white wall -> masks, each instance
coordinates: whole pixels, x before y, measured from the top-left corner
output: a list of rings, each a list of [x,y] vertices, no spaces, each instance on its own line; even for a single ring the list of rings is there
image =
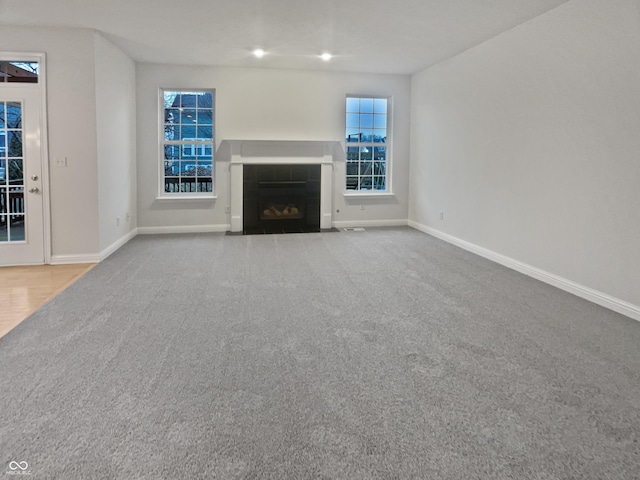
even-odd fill
[[[344,187],[344,162],[338,163],[335,177],[334,220],[340,222],[380,222],[407,219],[408,207],[410,78],[406,76],[338,74],[304,71],[173,66],[167,65],[137,64],[138,184],[138,227],[207,226],[230,224],[225,208],[228,204],[228,164],[218,161],[215,168],[217,201],[201,201],[157,200],[158,190],[157,182],[159,165],[158,120],[158,88],[216,88],[216,145],[226,139],[263,140],[344,140],[344,102],[346,94],[392,95],[394,104],[393,181],[395,197],[383,199],[363,199],[347,202],[342,194]]]
[[[412,77],[411,207],[408,214],[411,220],[637,306],[640,302],[640,68],[638,53],[640,42],[640,4],[635,0],[573,0],[537,18]]]
[[[3,25],[0,29],[0,49],[4,51],[46,53],[49,142],[52,251],[54,257],[62,261],[94,254],[99,251],[98,224],[98,186],[96,152],[96,126],[95,81],[93,32],[89,30],[71,29],[15,27]],[[68,166],[64,168],[52,166],[55,157],[67,157]]]
[[[116,47],[96,32],[95,37],[95,59],[97,138],[98,180],[100,251],[108,253],[122,242],[136,226],[136,127],[135,123],[136,111],[135,63]]]

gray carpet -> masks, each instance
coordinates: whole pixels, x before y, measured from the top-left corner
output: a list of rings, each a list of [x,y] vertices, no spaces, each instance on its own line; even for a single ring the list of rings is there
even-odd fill
[[[31,478],[80,479],[191,479],[640,479],[640,323],[604,309],[408,228],[351,232],[237,237],[214,234],[137,237],[0,340],[0,476],[16,468],[15,462],[27,462]]]

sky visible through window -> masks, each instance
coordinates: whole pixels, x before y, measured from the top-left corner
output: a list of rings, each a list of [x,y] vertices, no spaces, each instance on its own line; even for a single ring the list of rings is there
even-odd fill
[[[32,73],[39,74],[39,63],[37,62],[9,62],[10,64],[27,71]]]

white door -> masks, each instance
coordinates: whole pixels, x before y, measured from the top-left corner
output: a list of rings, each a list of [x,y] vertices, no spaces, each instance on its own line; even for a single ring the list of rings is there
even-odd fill
[[[41,126],[42,122],[40,89],[35,85],[0,83],[0,265],[44,264],[44,211],[43,202]]]

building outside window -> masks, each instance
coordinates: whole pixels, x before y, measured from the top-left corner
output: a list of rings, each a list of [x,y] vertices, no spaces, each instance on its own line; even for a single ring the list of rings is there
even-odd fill
[[[389,97],[376,97],[346,96],[346,192],[368,191],[373,192],[386,192],[390,191],[389,178],[389,149],[390,141],[389,110]]]
[[[161,114],[161,172],[160,195],[178,197],[182,194],[209,196],[213,196],[213,166],[215,141],[214,132],[214,90],[161,90],[162,109]]]

